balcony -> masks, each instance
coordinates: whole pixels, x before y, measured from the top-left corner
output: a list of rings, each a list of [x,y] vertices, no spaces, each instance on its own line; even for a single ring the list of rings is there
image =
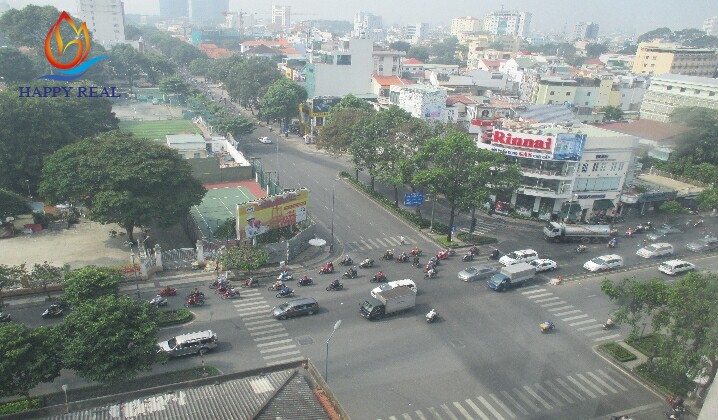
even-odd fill
[[[575,168],[568,168],[562,171],[556,170],[552,170],[533,168],[522,168],[522,173],[524,176],[545,179],[566,180],[570,180],[574,178],[575,172]]]
[[[571,198],[572,195],[571,192],[570,184],[566,184],[566,188],[560,189],[553,188],[534,186],[522,185],[517,188],[517,192],[521,194],[531,195],[536,197],[557,198]]]

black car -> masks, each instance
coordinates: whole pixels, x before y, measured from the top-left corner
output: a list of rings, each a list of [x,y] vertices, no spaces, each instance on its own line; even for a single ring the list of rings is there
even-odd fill
[[[687,244],[687,248],[691,251],[696,252],[706,252],[714,250],[718,248],[718,238],[714,237],[707,236],[696,241],[691,242]]]

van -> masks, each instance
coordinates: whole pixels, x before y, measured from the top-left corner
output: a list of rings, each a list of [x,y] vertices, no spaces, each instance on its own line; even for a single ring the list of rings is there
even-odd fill
[[[284,320],[288,318],[303,315],[312,315],[318,311],[318,303],[314,298],[308,297],[306,298],[299,298],[288,301],[272,309],[272,315],[277,319]]]
[[[415,293],[419,292],[418,291],[415,282],[410,279],[405,279],[399,280],[389,282],[381,285],[373,289],[370,293],[373,298],[376,298],[377,293],[383,291],[392,289],[398,287],[407,287]]]
[[[217,346],[217,335],[210,330],[203,331],[179,335],[168,340],[158,343],[161,352],[164,352],[173,357],[182,356],[189,354],[203,354]]]

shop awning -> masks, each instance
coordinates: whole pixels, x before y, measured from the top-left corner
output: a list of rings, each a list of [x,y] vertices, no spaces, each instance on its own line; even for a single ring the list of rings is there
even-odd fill
[[[595,200],[593,206],[593,210],[603,210],[612,209],[614,208],[614,204],[612,200],[608,199],[597,199],[599,200]]]

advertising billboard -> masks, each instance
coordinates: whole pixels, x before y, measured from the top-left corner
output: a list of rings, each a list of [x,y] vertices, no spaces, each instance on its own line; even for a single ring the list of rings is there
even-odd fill
[[[308,201],[308,190],[304,188],[296,190],[290,190],[278,195],[274,195],[237,205],[237,230],[241,241],[251,241],[256,237],[270,230],[288,226],[304,221],[307,217]]]
[[[310,114],[311,117],[324,117],[328,116],[330,108],[340,101],[340,97],[316,97],[312,99],[312,108]]]
[[[494,128],[491,140],[491,150],[499,152],[506,155],[533,159],[552,160],[555,144],[554,137],[549,135],[541,135],[518,132],[511,132]]]
[[[563,133],[556,135],[556,141],[553,160],[562,160],[579,161],[581,160],[587,137],[586,134]]]

